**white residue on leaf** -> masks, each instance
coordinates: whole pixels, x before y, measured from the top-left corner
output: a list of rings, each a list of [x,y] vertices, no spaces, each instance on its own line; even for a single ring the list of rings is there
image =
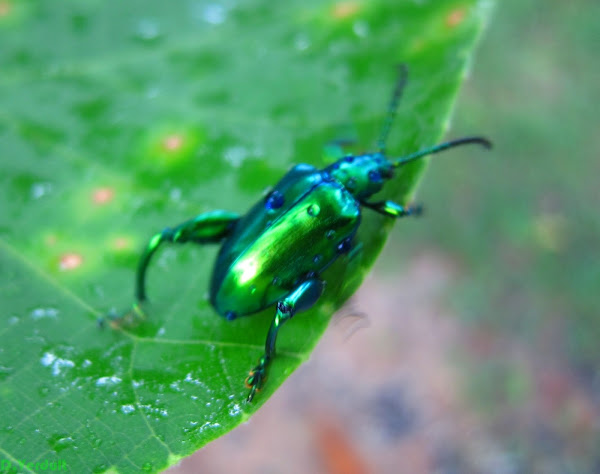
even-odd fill
[[[148,414],[152,414],[157,415],[157,414],[163,417],[167,417],[168,416],[168,412],[167,410],[163,408],[153,407],[152,405],[148,404],[144,404],[142,405],[138,405]]]
[[[202,384],[201,381],[192,377],[192,373],[191,372],[187,374],[184,380],[186,382],[191,383],[195,385],[200,385]]]
[[[360,21],[356,21],[353,25],[353,32],[354,32],[356,36],[363,38],[369,35],[369,28],[368,24],[364,21],[362,20],[358,20]]]
[[[148,99],[152,99],[157,98],[160,92],[160,88],[157,86],[150,86],[146,91],[146,96]]]
[[[31,187],[31,195],[33,199],[38,199],[48,194],[52,191],[52,184],[47,182],[42,182],[38,183],[34,183]]]
[[[204,430],[218,428],[221,426],[219,423],[215,423],[207,422],[200,427],[198,431],[201,432],[206,431]]]
[[[134,405],[131,404],[121,405],[121,410],[124,414],[128,414],[132,413],[135,409]]]
[[[56,319],[56,318],[58,314],[58,309],[54,308],[37,308],[31,311],[31,317],[36,320],[44,318],[51,318]]]
[[[60,375],[63,369],[67,368],[71,368],[75,366],[74,362],[70,360],[61,358],[50,352],[45,352],[40,360],[41,364],[46,367],[51,367],[52,375],[56,376]]]
[[[159,24],[157,20],[146,18],[144,18],[139,20],[136,26],[135,32],[136,36],[144,40],[152,40],[157,38],[160,34],[160,28]]]
[[[169,197],[172,201],[177,202],[179,202],[181,199],[182,195],[182,191],[180,188],[174,187],[176,188],[171,189],[169,193]]]
[[[230,163],[234,168],[239,168],[244,160],[248,155],[247,149],[241,146],[233,146],[225,150],[224,156],[226,161]]]
[[[241,412],[241,407],[238,403],[234,403],[229,410],[229,415],[233,417],[239,415]]]
[[[123,380],[122,379],[115,375],[110,376],[100,377],[96,382],[96,386],[107,386],[114,385],[119,383]]]
[[[307,50],[310,46],[310,42],[308,38],[305,34],[299,34],[295,37],[294,41],[294,45],[297,50],[302,51]]]
[[[196,3],[193,7],[193,12],[194,16],[210,24],[216,25],[224,23],[226,19],[227,13],[226,8],[222,5],[215,3],[204,4],[202,3]]]

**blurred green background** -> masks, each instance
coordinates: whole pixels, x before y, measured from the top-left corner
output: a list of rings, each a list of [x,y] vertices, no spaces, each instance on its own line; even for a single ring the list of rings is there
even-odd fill
[[[461,94],[452,127],[451,136],[475,132],[489,135],[495,143],[494,153],[482,155],[475,149],[433,160],[417,196],[426,206],[427,214],[418,224],[396,226],[375,269],[389,279],[403,269],[403,262],[410,262],[414,255],[431,252],[453,264],[453,277],[443,299],[472,335],[461,356],[466,403],[489,421],[489,429],[500,436],[517,472],[600,472],[599,402],[600,320],[598,307],[600,284],[600,182],[600,142],[597,105],[600,97],[599,25],[600,5],[597,1],[500,2]]]
[[[328,464],[330,472],[412,472],[583,473],[600,472],[600,396],[599,359],[600,219],[598,105],[600,94],[599,27],[600,3],[593,1],[500,2],[461,93],[448,137],[483,133],[495,141],[492,154],[469,148],[433,158],[416,197],[427,209],[422,220],[397,223],[372,273],[348,312],[360,312],[369,327],[354,334],[348,343],[335,323],[306,368],[302,368],[249,424],[183,462],[176,472],[192,472],[198,465],[208,472],[217,472],[229,449],[258,438],[272,447],[253,465],[289,466],[306,444],[319,444],[324,459],[345,460]],[[345,399],[364,387],[356,367],[388,377],[390,391],[365,397],[364,409],[344,407]],[[282,415],[291,433],[313,426],[311,442],[290,435],[282,456],[273,452],[277,442],[264,433],[278,428]],[[365,366],[365,353],[340,356],[332,347],[342,338],[341,352],[402,350],[392,362],[382,357]],[[376,302],[393,299],[398,328],[386,327]],[[328,392],[327,377],[339,377],[347,364],[356,375],[346,386]],[[315,394],[294,395],[303,379],[330,401],[309,402]],[[394,329],[405,333],[406,340],[385,345]],[[293,412],[309,418],[309,422],[293,422]],[[371,439],[363,433],[369,424],[375,425]],[[335,359],[336,369],[322,367]],[[388,427],[388,435],[372,443]]]
[[[524,1],[500,5],[483,42],[455,113],[453,133],[460,135],[472,131],[488,134],[495,143],[494,155],[481,157],[470,149],[472,157],[436,160],[419,192],[419,198],[429,204],[428,218],[417,225],[395,230],[407,235],[390,239],[388,251],[405,257],[431,245],[459,260],[465,275],[453,290],[457,307],[477,324],[535,343],[544,343],[544,330],[553,325],[561,327],[550,347],[560,352],[584,378],[594,377],[600,355],[598,310],[600,277],[599,232],[600,227],[598,173],[600,169],[597,102],[600,96],[599,28],[596,19],[600,13],[599,2],[544,2]],[[392,270],[386,265],[380,265],[382,271]]]

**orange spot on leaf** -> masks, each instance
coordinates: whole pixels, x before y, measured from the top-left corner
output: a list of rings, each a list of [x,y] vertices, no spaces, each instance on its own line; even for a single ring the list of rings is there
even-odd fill
[[[164,149],[168,151],[175,151],[181,148],[183,144],[183,137],[180,135],[175,134],[167,136],[164,140],[162,144]]]
[[[46,244],[46,245],[51,246],[55,245],[57,242],[57,236],[53,234],[48,234],[50,235],[45,236],[44,241]]]
[[[97,188],[93,193],[92,198],[93,202],[98,205],[102,205],[106,204],[111,201],[114,197],[114,190],[111,188]]]
[[[131,240],[125,237],[118,237],[113,240],[112,244],[112,248],[115,250],[119,251],[124,250],[131,248]]]
[[[83,262],[83,258],[80,254],[72,253],[68,253],[61,256],[59,266],[60,266],[60,270],[65,271],[72,270],[78,268]]]
[[[359,4],[355,2],[349,1],[344,2],[340,2],[334,5],[332,13],[334,18],[341,19],[347,18],[355,14],[359,11]]]
[[[458,8],[449,13],[446,19],[446,24],[449,28],[453,28],[459,25],[465,18],[466,12],[464,8]]]

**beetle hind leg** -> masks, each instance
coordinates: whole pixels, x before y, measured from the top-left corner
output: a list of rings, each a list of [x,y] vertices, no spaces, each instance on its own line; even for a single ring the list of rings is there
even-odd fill
[[[276,313],[268,332],[265,344],[265,353],[259,358],[258,363],[250,372],[245,382],[250,391],[247,399],[248,403],[252,401],[257,391],[261,389],[266,379],[268,367],[275,355],[275,349],[277,336],[281,325],[293,317],[296,312],[302,311],[312,307],[321,295],[324,287],[324,282],[317,279],[311,279],[302,283],[288,296],[283,300],[277,303]]]
[[[148,243],[138,266],[136,278],[136,298],[139,304],[147,300],[145,285],[146,272],[151,259],[155,252],[163,242],[180,243],[194,242],[199,244],[212,243],[217,243],[230,234],[239,218],[237,214],[224,211],[213,211],[207,213],[201,214],[173,228],[166,228],[152,237]]]
[[[147,317],[146,311],[147,297],[145,287],[146,273],[151,260],[156,251],[164,242],[173,243],[184,243],[191,242],[199,244],[217,243],[231,234],[240,217],[238,214],[226,211],[219,210],[201,214],[172,228],[166,228],[152,236],[147,245],[139,262],[136,277],[135,293],[136,301],[130,310],[124,313],[111,313],[98,320],[99,327],[103,327],[106,321],[112,326],[131,326]]]

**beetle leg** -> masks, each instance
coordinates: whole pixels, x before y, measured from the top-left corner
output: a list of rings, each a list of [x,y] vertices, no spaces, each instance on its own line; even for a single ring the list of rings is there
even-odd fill
[[[103,326],[105,320],[110,321],[111,326],[129,326],[146,317],[146,313],[144,309],[144,304],[147,299],[145,289],[145,280],[147,268],[152,257],[160,245],[164,242],[182,243],[191,242],[202,244],[209,243],[217,243],[230,234],[239,218],[237,214],[219,210],[201,214],[173,228],[167,228],[153,236],[147,245],[141,258],[137,269],[135,294],[137,301],[130,310],[124,314],[112,313],[99,320],[99,325]]]
[[[246,401],[251,402],[255,395],[256,391],[261,389],[266,378],[267,369],[275,354],[275,349],[278,332],[282,324],[292,318],[296,312],[302,311],[311,308],[321,295],[324,287],[324,282],[316,279],[310,279],[299,285],[291,294],[281,301],[277,303],[277,310],[268,332],[265,347],[265,354],[259,358],[257,366],[251,370],[246,380],[246,386],[251,389]]]
[[[137,269],[135,294],[137,301],[130,310],[123,314],[112,312],[98,320],[98,325],[102,328],[107,320],[113,327],[124,326],[130,326],[146,318],[146,312],[144,308],[147,298],[145,290],[145,281],[146,271],[152,257],[158,248],[163,242],[182,243],[192,242],[200,244],[213,243],[218,243],[224,238],[230,235],[240,217],[238,214],[226,211],[218,210],[201,214],[172,228],[166,228],[152,237],[145,248]]]
[[[361,204],[381,214],[392,217],[398,218],[408,216],[420,216],[423,211],[423,206],[419,204],[403,206],[391,201],[380,201],[375,203],[361,202]]]
[[[200,244],[211,243],[217,243],[230,234],[239,218],[238,214],[225,211],[214,211],[201,214],[173,228],[166,228],[152,237],[146,247],[138,266],[136,281],[136,297],[139,303],[143,302],[147,299],[145,289],[145,277],[147,268],[152,257],[158,248],[163,242],[182,243],[192,242]]]

